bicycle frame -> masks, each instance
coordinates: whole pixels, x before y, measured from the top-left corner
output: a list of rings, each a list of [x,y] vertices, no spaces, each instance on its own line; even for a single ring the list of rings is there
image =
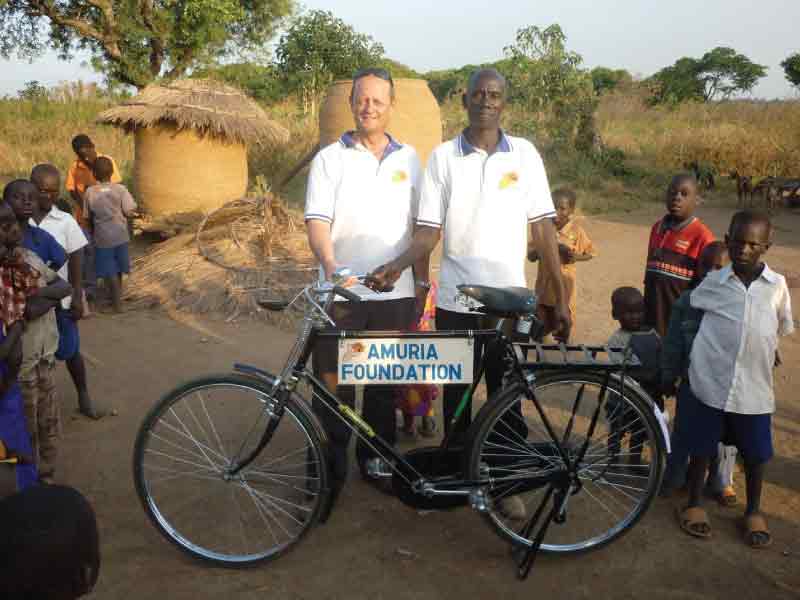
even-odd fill
[[[542,360],[541,349],[558,348],[564,357],[567,349],[580,349],[586,358],[582,363],[583,368],[607,371],[605,390],[610,379],[611,370],[619,370],[619,364],[599,363],[591,358],[591,351],[604,350],[611,356],[609,348],[568,347],[563,344],[552,346],[513,343],[502,331],[502,317],[494,329],[417,332],[337,330],[323,330],[325,324],[336,325],[328,315],[332,306],[337,287],[329,284],[320,284],[303,289],[312,306],[305,315],[299,336],[280,375],[272,382],[274,399],[266,408],[271,417],[259,443],[251,453],[231,468],[231,474],[235,474],[250,464],[270,440],[279,423],[286,403],[300,381],[310,384],[313,394],[322,401],[323,405],[387,463],[397,475],[405,480],[414,492],[429,497],[437,495],[469,495],[484,485],[538,479],[529,475],[512,475],[500,478],[470,480],[447,477],[427,478],[415,468],[392,446],[375,433],[354,409],[343,403],[318,379],[308,370],[307,363],[319,338],[345,339],[350,338],[372,339],[386,337],[406,339],[423,338],[460,338],[493,340],[503,346],[503,358],[506,362],[507,373],[520,384],[527,398],[532,401],[564,465],[566,473],[583,459],[588,446],[588,439],[577,458],[570,459],[564,447],[566,440],[559,440],[535,394],[535,371],[539,369],[561,368],[576,366],[565,361],[554,363]],[[453,423],[460,419],[479,382],[485,367],[485,352],[472,383],[462,398],[455,412]],[[563,479],[561,471],[541,476],[542,485]],[[312,290],[328,294],[323,308],[308,292]],[[537,349],[537,362],[527,362],[526,355],[531,348]],[[602,397],[593,415],[592,430],[596,423],[602,402]],[[625,382],[623,359],[621,387]],[[579,406],[577,401],[573,409],[573,420]],[[446,436],[441,448],[447,449],[448,440]]]

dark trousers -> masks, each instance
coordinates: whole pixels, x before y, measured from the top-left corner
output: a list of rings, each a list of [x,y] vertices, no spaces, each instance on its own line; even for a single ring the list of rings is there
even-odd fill
[[[451,441],[460,442],[472,421],[472,398],[453,429],[451,421],[464,394],[470,386],[467,385],[444,385],[443,402],[443,412],[445,433]],[[474,376],[477,376],[481,357],[486,354],[485,374],[488,398],[501,387],[504,368],[501,349],[492,341],[476,340],[474,348]],[[436,308],[436,327],[437,331],[491,329],[496,327],[498,318],[480,314],[467,314]],[[513,320],[507,319],[503,328],[507,335],[511,335]]]
[[[411,297],[396,300],[352,302],[336,302],[331,315],[338,330],[407,330],[413,321],[415,300]],[[396,386],[364,386],[363,418],[381,438],[393,446],[396,440],[395,405],[397,392]],[[338,489],[343,485],[347,475],[347,448],[352,431],[315,396],[312,401],[312,405],[330,439],[331,462],[334,489]],[[338,341],[331,338],[320,338],[313,353],[313,371],[318,379],[331,381],[336,377],[338,369]],[[340,386],[336,385],[336,394],[341,402],[351,407],[355,405],[355,385]],[[357,460],[363,471],[365,462],[376,454],[360,439],[356,449]]]

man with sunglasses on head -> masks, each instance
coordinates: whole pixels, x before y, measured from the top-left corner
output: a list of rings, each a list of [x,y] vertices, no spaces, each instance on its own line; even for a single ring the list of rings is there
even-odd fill
[[[368,273],[409,248],[412,238],[419,189],[420,167],[416,151],[387,133],[394,102],[394,83],[387,70],[370,68],[358,71],[354,76],[349,100],[355,127],[319,152],[311,164],[306,195],[305,216],[310,248],[320,263],[320,277],[328,280],[339,267],[348,267],[355,273]],[[427,255],[399,274],[391,291],[379,294],[359,284],[350,289],[363,299],[358,303],[339,301],[334,303],[331,316],[337,329],[360,330],[406,330],[423,304],[429,287]],[[365,386],[363,416],[376,433],[390,444],[396,440],[395,391],[391,386]],[[347,447],[351,431],[315,397],[314,409],[322,421],[331,441],[334,495],[338,494],[347,476]],[[314,374],[345,403],[354,406],[355,386],[337,386],[338,345],[334,339],[320,339],[313,355]],[[362,476],[374,483],[390,473],[387,466],[367,445],[359,441],[356,453]]]

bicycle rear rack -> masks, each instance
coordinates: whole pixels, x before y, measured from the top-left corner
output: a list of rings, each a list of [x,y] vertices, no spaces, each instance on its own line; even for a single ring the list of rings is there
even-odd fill
[[[642,366],[639,358],[629,349],[604,345],[597,345],[589,346],[582,344],[578,345],[530,343],[514,343],[520,366],[538,370],[559,369],[564,369],[576,367],[601,371],[617,371]]]

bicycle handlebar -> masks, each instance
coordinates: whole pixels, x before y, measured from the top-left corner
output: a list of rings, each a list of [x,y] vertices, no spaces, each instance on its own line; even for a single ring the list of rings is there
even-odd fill
[[[360,296],[351,291],[338,285],[333,287],[333,292],[337,295],[342,297],[352,302],[361,302],[362,300]]]

